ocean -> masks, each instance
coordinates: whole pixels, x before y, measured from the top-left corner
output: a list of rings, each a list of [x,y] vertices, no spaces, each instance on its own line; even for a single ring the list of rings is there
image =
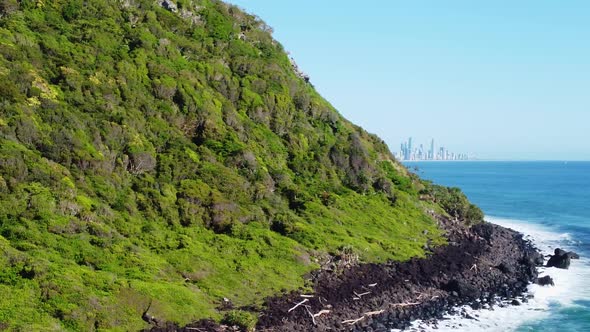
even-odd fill
[[[514,331],[518,332],[533,331],[590,331],[590,162],[475,162],[407,162],[406,166],[422,177],[443,185],[460,187],[471,200],[484,210],[487,221],[511,228],[524,233],[545,254],[551,254],[556,247],[572,250],[580,254],[581,260],[573,260],[569,270],[561,270],[554,268],[541,268],[540,276],[549,275],[554,279],[556,286],[530,285],[528,291],[534,298],[520,306],[495,307],[491,310],[470,311],[476,319],[467,319],[460,316],[448,316],[435,326],[425,326],[423,322],[415,322],[412,328],[416,331]]]

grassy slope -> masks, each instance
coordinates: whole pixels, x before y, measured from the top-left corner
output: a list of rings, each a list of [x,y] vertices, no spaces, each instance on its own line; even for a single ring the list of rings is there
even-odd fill
[[[44,330],[136,330],[146,326],[140,315],[151,300],[153,316],[182,323],[205,317],[222,318],[223,314],[215,309],[226,296],[239,306],[261,304],[264,297],[305,286],[303,274],[317,268],[320,257],[352,248],[363,261],[402,260],[422,255],[424,243],[444,244],[441,234],[425,209],[443,210],[438,205],[418,198],[418,191],[434,196],[433,187],[414,180],[391,156],[383,141],[346,121],[295,72],[280,44],[272,39],[269,28],[257,18],[218,1],[178,1],[177,13],[162,8],[154,1],[5,1],[0,1],[0,293],[0,325],[11,329]],[[464,197],[446,203],[464,210]]]

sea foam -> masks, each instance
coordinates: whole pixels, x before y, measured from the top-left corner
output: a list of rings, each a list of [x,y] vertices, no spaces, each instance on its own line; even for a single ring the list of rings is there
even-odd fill
[[[548,318],[552,312],[563,309],[578,306],[576,302],[590,298],[590,291],[587,286],[587,280],[590,280],[590,259],[582,255],[586,253],[580,253],[583,257],[579,260],[573,260],[569,270],[565,270],[554,268],[540,268],[539,277],[547,275],[552,276],[556,286],[546,286],[542,287],[535,284],[529,285],[527,293],[533,297],[518,307],[505,303],[503,307],[495,306],[491,309],[474,310],[467,306],[458,309],[463,312],[476,319],[469,319],[460,314],[448,315],[444,319],[434,323],[419,321],[413,323],[409,331],[484,331],[489,332],[514,331],[523,325]],[[559,247],[565,250],[576,250],[578,243],[572,234],[555,232],[548,227],[522,221],[490,217],[486,217],[487,221],[521,232],[545,255],[553,254],[554,249]]]

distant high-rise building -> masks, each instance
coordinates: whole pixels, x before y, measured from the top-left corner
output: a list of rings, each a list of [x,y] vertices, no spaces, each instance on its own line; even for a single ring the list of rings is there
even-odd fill
[[[406,159],[406,144],[407,143],[403,142],[402,143],[399,148],[401,149],[399,151],[400,159]]]
[[[429,154],[429,159],[432,160],[434,159],[434,139],[432,139],[431,142]]]

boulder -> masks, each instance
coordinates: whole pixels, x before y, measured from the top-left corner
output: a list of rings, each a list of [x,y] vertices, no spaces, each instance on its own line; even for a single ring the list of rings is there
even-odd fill
[[[556,248],[554,251],[554,255],[562,256],[568,253],[564,250],[560,248]]]
[[[571,259],[579,259],[580,257],[578,254],[572,251],[569,251],[569,252],[559,248],[556,248],[554,251],[554,255],[557,255],[562,256],[566,255]]]
[[[168,10],[171,12],[177,12],[178,9],[176,4],[173,2],[169,0],[163,0],[161,1],[160,2],[160,6],[167,10]]]
[[[453,279],[445,285],[442,289],[450,293],[455,293],[459,296],[469,298],[478,298],[482,293],[474,286],[464,281]]]
[[[554,250],[554,255],[550,257],[547,263],[547,267],[554,267],[562,269],[568,269],[570,265],[570,260],[574,257],[579,257],[578,255],[572,252],[567,252],[559,248],[558,248]]]
[[[528,265],[537,266],[543,266],[544,260],[544,259],[543,255],[536,251],[527,254],[524,259],[523,263]]]
[[[549,285],[554,286],[554,282],[552,278],[548,275],[537,279],[536,282],[538,285],[543,286]]]
[[[543,255],[538,252],[536,252],[532,255],[533,259],[533,263],[534,262],[536,266],[542,266],[544,263],[544,259]]]
[[[510,274],[514,273],[514,268],[508,264],[503,262],[497,266],[495,267],[498,268],[502,273],[506,274]]]
[[[571,263],[570,258],[566,255],[562,255],[564,256],[552,256],[547,263],[547,267],[554,267],[562,269],[568,269]]]

